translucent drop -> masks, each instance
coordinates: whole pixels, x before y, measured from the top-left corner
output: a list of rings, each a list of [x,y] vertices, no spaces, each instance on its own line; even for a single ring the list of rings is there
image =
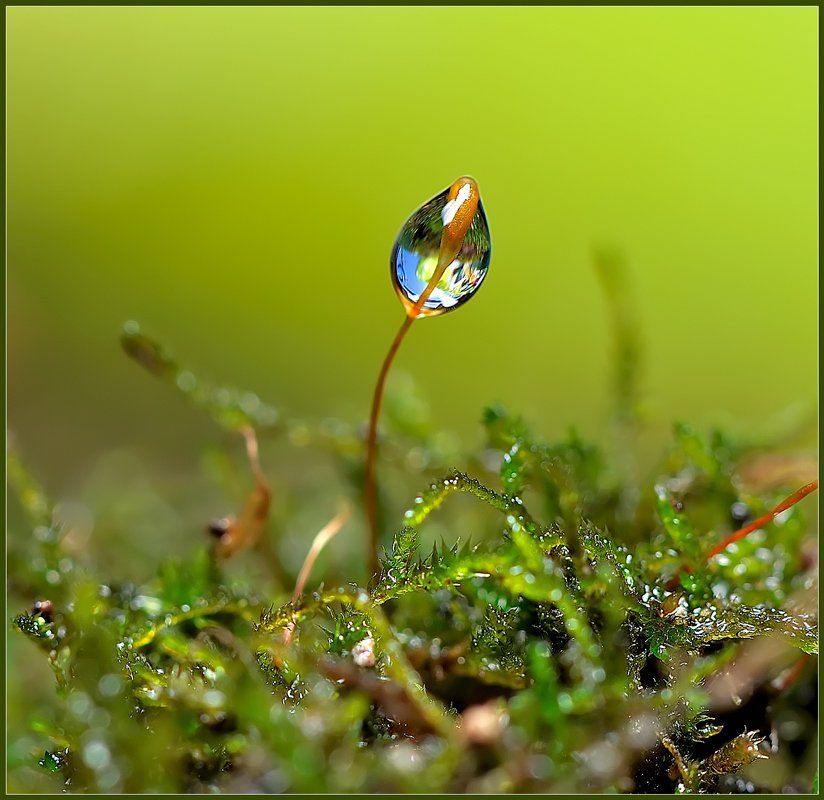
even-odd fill
[[[471,178],[461,178],[415,211],[404,224],[393,247],[390,266],[393,285],[408,314],[412,311],[438,268],[439,261],[448,262],[442,274],[421,308],[419,316],[432,316],[448,312],[460,306],[475,294],[487,274],[491,257],[491,243],[486,214],[477,192],[477,186]],[[477,200],[477,206],[470,220],[461,220],[461,204],[470,208],[475,203],[468,199],[473,191]]]

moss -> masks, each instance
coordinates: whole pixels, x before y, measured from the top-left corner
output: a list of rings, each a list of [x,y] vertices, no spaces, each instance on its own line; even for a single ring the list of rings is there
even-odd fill
[[[38,768],[57,790],[155,792],[218,791],[720,791],[761,755],[784,760],[787,774],[800,774],[813,740],[813,721],[802,732],[806,750],[776,742],[771,755],[762,740],[782,714],[795,712],[815,678],[807,661],[780,691],[772,681],[797,653],[817,655],[817,620],[803,600],[814,580],[801,554],[810,529],[799,505],[783,513],[780,526],[746,536],[710,561],[706,554],[733,526],[729,508],[736,502],[761,513],[794,487],[775,485],[765,494],[746,493],[737,482],[737,467],[754,447],[718,430],[706,434],[681,424],[653,480],[647,481],[574,432],[558,442],[543,442],[518,415],[496,408],[484,411],[485,453],[465,460],[478,474],[445,470],[433,481],[430,467],[443,461],[430,425],[416,424],[412,440],[427,473],[381,558],[379,571],[366,585],[322,586],[290,600],[293,577],[281,564],[270,585],[254,588],[232,574],[232,564],[204,546],[183,560],[161,562],[155,574],[118,587],[96,571],[94,555],[69,549],[45,494],[12,453],[9,474],[34,535],[9,556],[15,595],[52,602],[15,616],[13,626],[37,646],[53,669],[58,691],[45,716],[38,710],[29,765],[17,765],[17,785],[25,784],[25,769]],[[252,395],[211,387],[182,367],[131,323],[122,337],[126,353],[154,375],[176,388],[230,432],[253,428],[261,435],[329,452],[357,489],[360,440],[356,426],[291,421]],[[617,304],[616,440],[627,446],[638,427],[638,332],[612,256],[601,256],[601,273]],[[747,644],[753,638],[770,644],[769,656],[734,706],[719,701],[719,679],[754,662]],[[428,524],[441,514],[455,529],[450,541],[421,546]],[[403,429],[386,446],[388,463],[410,443]],[[472,499],[462,513],[445,513],[459,493]]]

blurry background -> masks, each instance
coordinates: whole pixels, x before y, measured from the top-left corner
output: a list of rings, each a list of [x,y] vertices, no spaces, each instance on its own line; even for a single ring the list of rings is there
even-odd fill
[[[437,426],[452,430],[468,450],[480,442],[480,410],[496,401],[524,414],[549,438],[574,425],[587,437],[602,437],[609,407],[610,349],[607,309],[591,263],[594,247],[617,247],[627,258],[645,343],[645,453],[657,454],[674,419],[760,428],[789,409],[814,410],[817,380],[817,10],[810,8],[373,8],[13,8],[8,11],[8,422],[20,454],[54,497],[94,502],[96,485],[153,481],[186,495],[203,450],[222,439],[214,424],[126,360],[117,342],[121,324],[133,318],[203,377],[254,391],[289,415],[364,421],[378,366],[403,315],[388,278],[388,257],[397,230],[411,211],[462,173],[473,174],[480,184],[494,240],[491,272],[478,297],[457,313],[416,325],[396,362],[395,389],[404,372],[413,376]],[[150,537],[158,522],[118,510],[123,538]]]
[[[125,358],[117,341],[123,321],[134,319],[202,377],[254,391],[288,416],[363,422],[379,365],[403,314],[388,277],[388,258],[396,232],[413,209],[465,172],[478,178],[494,242],[491,272],[477,297],[458,313],[416,324],[401,351],[390,384],[400,416],[415,423],[427,403],[433,426],[455,432],[441,442],[446,453],[478,451],[482,407],[498,401],[523,414],[549,439],[574,426],[590,440],[606,438],[611,377],[609,313],[592,265],[596,247],[617,248],[627,260],[645,345],[643,459],[654,465],[675,418],[747,431],[767,430],[786,415],[815,415],[817,371],[817,8],[19,8],[7,10],[8,423],[16,450],[59,505],[56,522],[78,534],[108,581],[144,581],[162,558],[205,545],[204,522],[239,508],[250,482],[240,443]],[[269,533],[288,574],[295,575],[313,533],[331,516],[342,493],[356,499],[357,472],[345,481],[329,459],[273,441],[263,443],[262,459],[276,493]],[[46,663],[21,636],[10,636],[11,762],[29,768],[39,740],[26,738],[34,708],[53,702],[53,682]],[[351,523],[320,559],[312,584],[331,574],[360,579],[363,529]],[[393,526],[432,472],[412,459],[381,480]],[[11,506],[11,551],[25,553],[32,529]],[[473,533],[472,512],[489,528],[489,514],[455,500],[465,511],[459,534]],[[259,584],[253,553],[235,567],[237,579]],[[450,541],[449,508],[428,527]],[[34,600],[12,589],[10,615]]]

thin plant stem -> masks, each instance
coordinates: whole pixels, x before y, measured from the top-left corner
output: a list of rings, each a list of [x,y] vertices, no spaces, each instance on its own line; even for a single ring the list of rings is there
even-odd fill
[[[257,618],[254,608],[244,601],[237,602],[221,602],[203,606],[198,606],[187,611],[183,611],[175,615],[169,615],[162,623],[148,630],[131,644],[132,650],[138,650],[153,642],[159,633],[189,620],[222,614],[237,616],[251,622]]]
[[[295,587],[290,602],[295,603],[302,593],[307,579],[318,555],[323,548],[340,530],[347,520],[351,511],[348,504],[345,504],[338,514],[325,525],[315,537],[297,578]]]
[[[366,444],[366,458],[364,482],[364,504],[369,528],[368,561],[371,574],[377,573],[379,569],[378,555],[379,537],[377,510],[377,494],[375,474],[375,466],[377,451],[377,428],[387,376],[399,348],[412,324],[419,315],[424,304],[441,278],[447,265],[439,262],[438,267],[415,304],[408,312],[393,340],[382,364],[373,393]]]
[[[772,687],[776,693],[780,695],[789,689],[797,680],[810,658],[810,654],[804,653],[798,658],[795,663],[776,678],[772,683]]]
[[[450,201],[456,196],[460,186],[466,184],[472,187],[468,197],[444,227],[441,238],[437,265],[426,286],[412,307],[407,309],[407,315],[396,335],[382,364],[373,395],[366,444],[366,459],[364,481],[364,505],[369,528],[368,549],[368,562],[371,575],[379,571],[378,549],[379,539],[375,471],[377,426],[386,379],[392,363],[403,340],[412,323],[421,313],[425,304],[461,248],[477,209],[479,201],[477,186],[472,178],[462,178],[455,182],[450,189]]]
[[[781,513],[794,505],[809,494],[818,488],[818,479],[799,489],[766,514],[760,517],[726,537],[709,551],[706,557],[706,561],[723,552],[728,545],[741,539],[765,526]]]
[[[257,436],[252,426],[245,426],[238,430],[244,438],[247,456],[255,483],[238,518],[231,519],[225,531],[217,541],[215,551],[218,558],[225,559],[256,545],[264,552],[264,557],[271,566],[275,560],[263,535],[269,516],[272,493],[260,464]]]
[[[305,558],[297,579],[290,603],[295,604],[300,597],[315,561],[318,555],[325,546],[340,530],[347,520],[351,512],[349,505],[345,504],[338,514],[327,523],[316,535]],[[290,622],[287,626],[284,635],[284,644],[290,644],[294,629],[294,623]]]
[[[364,494],[365,509],[369,527],[369,569],[374,574],[378,569],[378,528],[376,494],[375,466],[377,435],[377,427],[386,379],[391,365],[406,334],[414,320],[413,316],[406,316],[393,341],[382,365],[373,394],[366,445],[366,454]]]
[[[260,463],[258,442],[255,430],[250,426],[245,426],[239,430],[245,442],[247,456],[253,476],[259,485],[267,486],[267,482]]]

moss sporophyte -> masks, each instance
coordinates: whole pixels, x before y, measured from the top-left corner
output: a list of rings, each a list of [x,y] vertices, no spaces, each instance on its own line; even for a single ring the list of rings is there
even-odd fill
[[[389,485],[392,465],[418,477],[422,490],[395,519],[391,544],[381,552],[376,490],[377,430],[387,373],[412,322],[456,309],[474,295],[488,272],[491,251],[488,225],[475,180],[463,177],[418,209],[403,226],[391,253],[391,278],[405,315],[378,375],[365,439],[358,421],[315,424],[283,413],[253,394],[213,385],[182,366],[133,322],[125,325],[121,344],[132,359],[209,415],[229,435],[223,470],[238,478],[233,450],[243,447],[236,515],[210,524],[211,541],[183,560],[164,560],[154,576],[111,580],[106,540],[92,549],[11,451],[7,470],[27,527],[9,537],[9,587],[26,605],[14,623],[42,652],[57,684],[58,701],[33,715],[32,733],[10,757],[13,779],[22,789],[158,793],[205,792],[752,792],[760,789],[806,791],[814,784],[817,551],[803,500],[817,488],[817,464],[802,454],[768,452],[763,437],[676,425],[672,445],[646,482],[632,457],[641,423],[638,398],[642,341],[620,256],[600,250],[594,260],[608,303],[615,349],[612,454],[574,432],[546,442],[520,417],[495,406],[484,411],[485,444],[480,454],[449,449],[430,428],[410,433],[385,413],[381,476]],[[352,516],[350,504],[299,484],[290,459],[300,450],[331,463],[352,496],[363,492],[370,579],[362,585],[309,586],[317,556]],[[456,494],[468,501],[440,518],[448,538],[422,548],[423,529]],[[310,541],[296,508],[329,520]],[[276,445],[288,468],[266,473]],[[181,538],[177,525],[162,534]]]
[[[472,177],[461,177],[450,186],[417,209],[404,224],[395,242],[390,259],[390,273],[393,285],[405,311],[405,317],[382,364],[374,390],[367,435],[364,498],[369,530],[368,560],[373,572],[377,572],[379,536],[375,471],[378,420],[386,380],[390,367],[407,332],[416,318],[436,316],[458,308],[476,293],[488,272],[491,255],[491,244],[488,224],[477,184]]]

